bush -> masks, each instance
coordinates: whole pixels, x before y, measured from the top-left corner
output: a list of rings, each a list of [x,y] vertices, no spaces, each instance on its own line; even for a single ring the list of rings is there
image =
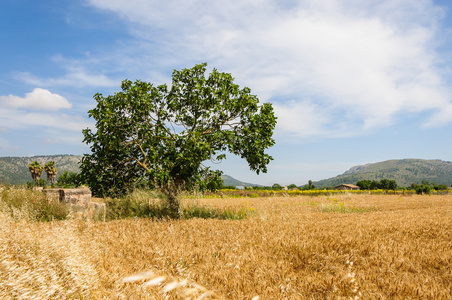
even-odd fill
[[[164,195],[149,191],[136,191],[122,198],[117,199],[107,198],[106,201],[106,218],[109,220],[133,218],[161,218],[169,216],[169,212],[165,210],[165,208],[160,199]]]
[[[57,185],[65,188],[72,187],[77,187],[81,185],[81,180],[79,174],[78,174],[74,172],[63,171],[65,172],[61,173],[57,179]]]
[[[427,194],[431,194],[431,192],[432,188],[428,185],[426,185],[422,184],[424,185],[419,185],[415,187],[416,192],[418,195]]]
[[[167,203],[166,198],[163,194],[153,191],[141,191],[136,191],[123,198],[115,199],[110,198],[106,200],[107,214],[107,220],[134,218],[154,218],[158,219],[167,218],[182,218],[186,219],[195,218],[203,218],[230,219],[237,220],[246,218],[254,213],[254,209],[243,207],[239,209],[220,209],[202,206],[195,203],[181,207],[177,215],[172,211]]]
[[[34,187],[41,187],[45,188],[47,185],[47,181],[41,178],[36,181],[26,182],[25,186],[27,187],[25,188],[32,189]]]

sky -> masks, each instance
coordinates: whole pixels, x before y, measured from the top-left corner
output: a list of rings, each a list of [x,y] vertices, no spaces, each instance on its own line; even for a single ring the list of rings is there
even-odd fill
[[[353,166],[393,159],[410,158],[452,160],[452,3],[446,0],[234,0],[215,1],[201,0],[182,1],[130,0],[0,0],[0,156],[22,156],[89,153],[91,147],[83,142],[82,128],[95,128],[95,122],[88,117],[88,111],[96,106],[93,94],[112,95],[120,90],[121,81],[125,79],[146,81],[158,85],[171,82],[171,72],[206,62],[209,69],[230,73],[241,87],[249,87],[262,103],[272,102],[278,120],[274,135],[276,145],[267,151],[274,159],[268,166],[268,173],[257,175],[250,170],[246,161],[232,155],[214,168],[242,181],[265,185],[277,183],[303,185],[308,182],[329,178],[343,173]]]

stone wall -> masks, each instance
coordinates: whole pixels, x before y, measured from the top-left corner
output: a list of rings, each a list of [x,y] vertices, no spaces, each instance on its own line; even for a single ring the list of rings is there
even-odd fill
[[[104,203],[98,203],[92,202],[91,195],[91,191],[85,187],[80,188],[68,189],[45,189],[43,190],[46,196],[47,200],[52,201],[58,201],[64,203],[69,206],[69,208],[73,217],[87,219],[105,220],[106,211],[106,207]]]

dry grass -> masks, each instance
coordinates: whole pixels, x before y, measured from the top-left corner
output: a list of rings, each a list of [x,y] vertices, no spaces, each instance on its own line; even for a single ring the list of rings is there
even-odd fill
[[[0,216],[0,299],[180,299],[205,297],[209,299],[251,299],[258,296],[262,299],[452,299],[452,195],[439,196],[339,195],[331,197],[294,197],[231,199],[199,199],[198,203],[220,208],[246,208],[255,212],[252,217],[242,220],[191,219],[187,220],[154,221],[145,219],[104,222],[63,221],[44,223],[17,222],[5,215]]]

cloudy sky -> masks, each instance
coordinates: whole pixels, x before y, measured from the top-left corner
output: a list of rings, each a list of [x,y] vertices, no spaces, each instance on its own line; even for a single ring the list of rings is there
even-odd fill
[[[189,68],[203,61],[223,72],[231,73],[240,86],[248,86],[261,101],[273,103],[278,119],[275,135],[276,145],[268,151],[274,158],[266,174],[258,176],[250,171],[245,161],[232,157],[215,167],[242,181],[270,185],[274,183],[299,185],[341,174],[352,166],[392,159],[411,158],[452,160],[452,4],[446,0],[234,0],[215,1],[199,0],[186,1],[126,0],[4,0],[0,12],[0,156],[18,156],[89,153],[89,146],[83,143],[82,129],[93,126],[93,120],[88,118],[87,111],[96,105],[92,95],[98,92],[109,95],[119,91],[122,79],[138,79],[158,84],[169,83],[173,69]]]

